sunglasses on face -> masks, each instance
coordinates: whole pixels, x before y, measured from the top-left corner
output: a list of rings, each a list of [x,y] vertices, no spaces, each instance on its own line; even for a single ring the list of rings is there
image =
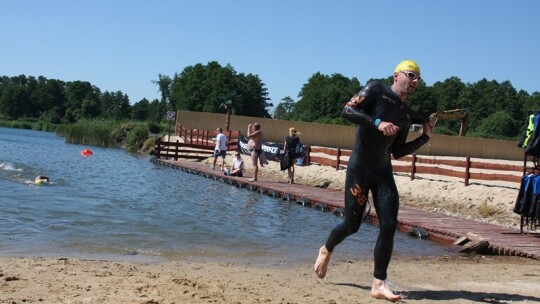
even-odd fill
[[[409,71],[400,71],[404,74],[411,80],[419,79],[421,78],[420,75],[416,74],[415,72]]]

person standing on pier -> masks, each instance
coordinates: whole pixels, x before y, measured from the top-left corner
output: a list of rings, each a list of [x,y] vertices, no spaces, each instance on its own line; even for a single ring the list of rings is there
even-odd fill
[[[412,153],[428,142],[432,134],[432,125],[412,111],[404,101],[415,92],[420,81],[420,68],[413,60],[404,60],[398,64],[393,73],[393,84],[388,86],[378,82],[370,82],[344,106],[341,116],[357,125],[355,143],[347,168],[345,187],[345,209],[344,220],[331,231],[324,246],[320,248],[313,270],[319,278],[324,278],[327,272],[328,265],[335,247],[350,235],[358,231],[366,213],[368,202],[368,194],[371,190],[373,202],[379,221],[379,233],[374,252],[374,278],[371,291],[371,296],[378,299],[385,299],[393,302],[403,298],[398,294],[394,294],[386,284],[387,272],[393,249],[394,236],[398,222],[399,197],[393,174],[390,154],[397,159]],[[406,142],[411,123],[419,123],[423,125],[423,134],[414,140]]]
[[[214,157],[212,169],[214,170],[216,165],[217,160],[218,156],[222,158],[221,171],[225,171],[225,160],[227,149],[227,142],[228,140],[226,135],[222,133],[222,128],[217,128],[218,133],[216,137],[214,153]]]
[[[255,123],[253,124],[249,124],[247,130],[248,144],[247,146],[250,153],[253,167],[254,167],[253,176],[249,181],[252,182],[257,181],[258,175],[258,162],[262,153],[263,153],[262,146],[262,132],[260,129],[261,127],[259,123]]]
[[[297,132],[296,128],[292,127],[289,130],[289,135],[285,137],[283,147],[284,153],[285,151],[284,159],[286,163],[281,167],[282,171],[286,167],[288,175],[288,184],[294,184],[295,164],[296,160],[299,155],[296,154],[296,147],[300,144],[300,140],[299,135],[302,133]]]

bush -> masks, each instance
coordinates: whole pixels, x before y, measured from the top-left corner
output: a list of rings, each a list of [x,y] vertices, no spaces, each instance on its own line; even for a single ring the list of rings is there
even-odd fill
[[[437,125],[433,130],[435,134],[448,135],[454,135],[452,136],[458,135],[457,133],[446,126],[440,125],[442,126]]]
[[[504,111],[499,111],[492,114],[483,120],[478,128],[477,128],[475,133],[485,138],[502,139],[513,138],[519,135],[519,131],[518,127],[516,123],[513,119],[510,114]]]
[[[81,120],[74,124],[67,124],[58,126],[56,130],[57,134],[66,138],[66,142],[87,145],[92,145],[106,147],[116,147],[115,133],[114,132],[117,126],[116,122],[110,121]]]
[[[140,150],[140,153],[147,155],[152,153],[155,149],[156,143],[156,139],[155,137],[151,137],[144,141],[144,142]]]
[[[127,151],[132,152],[137,152],[142,145],[148,138],[148,136],[149,128],[147,124],[141,124],[136,126],[127,134],[126,147]]]
[[[159,134],[161,132],[161,128],[159,124],[153,123],[149,123],[149,131],[154,134]]]

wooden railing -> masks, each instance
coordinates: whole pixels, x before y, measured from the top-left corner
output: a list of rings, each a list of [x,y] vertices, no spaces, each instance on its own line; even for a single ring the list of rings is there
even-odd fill
[[[188,159],[196,159],[201,160],[212,156],[215,148],[215,143],[212,139],[216,137],[219,132],[215,130],[210,131],[208,130],[188,129],[181,125],[177,125],[176,134],[179,138],[179,139],[172,141],[165,141],[160,138],[156,139],[156,146],[154,152],[154,156],[157,158],[173,158],[175,161],[181,158]],[[223,133],[228,137],[227,148],[228,151],[234,151],[238,149],[239,135],[239,131],[228,131]]]
[[[307,150],[306,154],[307,160],[307,164],[316,163],[321,165],[334,167],[337,170],[339,170],[340,166],[347,166],[348,162],[348,158],[344,159],[341,157],[348,157],[352,154],[352,150],[340,149],[329,148],[323,147],[315,147],[307,146]]]
[[[523,165],[498,164],[485,162],[472,161],[470,157],[464,157],[463,160],[456,160],[436,159],[429,157],[424,157],[414,154],[399,159],[399,164],[393,164],[393,168],[394,172],[407,173],[413,181],[417,174],[427,174],[448,176],[452,177],[463,178],[465,186],[469,185],[470,180],[506,181],[511,182],[520,183],[524,173],[533,169],[527,168]],[[325,166],[331,166],[338,170],[348,165],[348,160],[341,157],[350,156],[352,152],[351,150],[337,149],[318,147],[308,147],[306,156],[307,158],[306,164],[316,163]],[[400,164],[404,162],[409,163],[405,165]],[[485,172],[476,172],[480,170]],[[507,172],[512,174],[503,174]]]
[[[523,174],[533,169],[526,167],[526,162],[522,165],[498,164],[473,160],[469,157],[465,157],[461,160],[437,158],[414,155],[401,158],[397,161],[393,161],[393,172],[407,173],[413,181],[417,174],[439,175],[459,178],[463,179],[465,186],[469,186],[470,180],[503,181],[521,183]],[[180,158],[191,159],[205,159],[212,156],[215,145],[212,139],[217,136],[218,131],[188,129],[178,123],[175,134],[181,139],[172,142],[157,140],[154,155],[158,158],[172,158],[176,161]],[[349,157],[353,154],[351,150],[307,146],[304,164],[308,165],[316,163],[325,166],[330,166],[338,170],[347,166]],[[224,132],[228,139],[227,147],[229,151],[237,150],[239,146],[239,131]]]
[[[158,159],[164,158],[167,159],[173,158],[176,161],[181,158],[186,159],[195,159],[200,160],[212,157],[215,145],[209,146],[210,145],[191,144],[180,142],[180,139],[173,142],[169,141],[164,141],[159,137],[156,141],[156,146],[153,155]]]
[[[411,180],[414,180],[416,174],[427,174],[440,175],[463,178],[465,187],[469,185],[470,180],[502,181],[520,183],[522,178],[522,174],[524,171],[524,167],[518,165],[498,164],[475,161],[471,161],[470,157],[466,157],[462,160],[427,159],[414,154],[401,159],[401,161],[406,161],[411,163],[407,166],[401,166],[393,165],[394,172],[402,172],[409,173]],[[453,168],[459,168],[461,171],[438,167],[440,166],[449,166]],[[498,172],[512,172],[515,174],[504,174]],[[475,170],[483,170],[484,173],[473,171]],[[429,166],[421,164],[428,164]]]
[[[176,127],[176,135],[180,137],[186,144],[191,144],[202,149],[210,147],[214,150],[215,144],[212,139],[216,137],[219,132],[216,130],[210,130],[188,129],[179,123]],[[228,141],[227,144],[227,150],[236,150],[239,140],[239,131],[235,130],[231,130],[222,132],[227,136]]]

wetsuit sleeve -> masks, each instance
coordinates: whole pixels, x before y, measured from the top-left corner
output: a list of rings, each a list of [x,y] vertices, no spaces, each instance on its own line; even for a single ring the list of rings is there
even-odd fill
[[[405,142],[408,134],[408,130],[403,130],[398,132],[397,136],[392,145],[392,154],[394,159],[398,159],[414,152],[422,146],[429,141],[430,137],[425,134],[423,134],[419,137],[414,140],[409,142]]]
[[[350,99],[342,110],[341,115],[344,118],[355,124],[360,125],[364,125],[368,126],[373,124],[375,118],[365,113],[365,109],[373,105],[380,90],[379,85],[370,83],[365,86],[361,91]]]

